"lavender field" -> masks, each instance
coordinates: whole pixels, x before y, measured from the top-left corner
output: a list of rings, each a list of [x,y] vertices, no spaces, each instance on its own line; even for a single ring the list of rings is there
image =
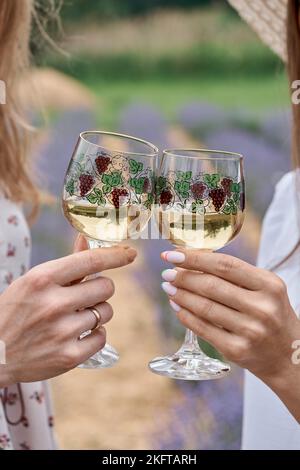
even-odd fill
[[[48,119],[34,147],[40,185],[46,195],[39,218],[33,229],[33,265],[71,253],[75,234],[63,216],[60,202],[64,175],[79,133],[84,130],[112,130],[141,137],[154,143],[161,149],[168,147],[205,147],[243,153],[245,158],[247,212],[243,229],[237,239],[222,251],[255,264],[259,242],[262,219],[270,203],[277,182],[290,168],[290,144],[291,122],[287,80],[281,62],[239,18],[224,0],[148,2],[147,12],[139,15],[123,11],[135,2],[123,1],[84,2],[66,2],[62,17],[66,24],[62,47],[70,56],[55,49],[45,53],[35,50],[40,66],[33,72]],[[58,441],[60,446],[67,449],[239,449],[241,441],[243,394],[243,371],[233,365],[231,375],[219,381],[190,382],[176,381],[152,374],[146,364],[156,356],[172,352],[180,345],[184,334],[161,288],[161,271],[167,267],[160,259],[160,253],[171,246],[167,240],[138,240],[130,242],[138,249],[138,259],[129,268],[109,272],[117,287],[112,303],[116,315],[107,327],[108,341],[118,349],[122,358],[115,368],[99,371],[75,370],[52,381]],[[30,112],[38,123],[44,119],[31,103]],[[202,342],[204,350],[213,357],[219,354],[210,345]],[[168,3],[170,9],[156,9],[150,5]],[[188,10],[186,3],[195,6]]]
[[[114,369],[101,372],[75,371],[54,381],[54,393],[57,416],[58,437],[62,446],[68,448],[97,448],[214,449],[239,449],[241,436],[243,372],[236,367],[228,378],[213,382],[186,383],[153,376],[146,368],[147,361],[157,354],[171,352],[182,340],[183,330],[170,310],[167,300],[160,287],[160,274],[164,266],[158,254],[170,246],[166,240],[134,242],[140,254],[139,260],[126,277],[122,271],[112,274],[117,285],[117,293],[114,300],[115,318],[108,328],[108,334],[125,359]],[[204,100],[180,102],[171,121],[159,106],[131,96],[130,103],[120,107],[117,119],[116,130],[150,140],[161,148],[173,146],[199,146],[242,152],[245,156],[248,214],[244,229],[238,239],[223,250],[251,263],[255,262],[261,221],[273,194],[276,183],[284,173],[290,170],[289,153],[290,115],[288,109],[260,108],[259,112],[252,108],[221,107]],[[36,146],[37,161],[44,187],[56,198],[56,202],[44,206],[33,231],[33,265],[71,252],[74,232],[63,218],[60,203],[60,198],[64,174],[79,132],[86,129],[100,128],[99,115],[88,103],[86,107],[59,110],[42,140]],[[132,292],[133,306],[125,305],[127,292]],[[203,345],[210,354],[216,354],[208,345]]]

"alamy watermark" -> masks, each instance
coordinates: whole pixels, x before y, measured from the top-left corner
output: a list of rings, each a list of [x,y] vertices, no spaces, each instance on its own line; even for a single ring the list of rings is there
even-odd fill
[[[292,355],[291,360],[294,365],[299,365],[300,363],[300,340],[296,340],[292,343],[291,347],[295,350]]]
[[[293,81],[291,86],[293,91],[291,96],[292,102],[293,104],[298,105],[300,104],[300,80],[297,80]]]
[[[0,105],[2,104],[6,104],[6,85],[4,81],[2,80],[0,80]]]

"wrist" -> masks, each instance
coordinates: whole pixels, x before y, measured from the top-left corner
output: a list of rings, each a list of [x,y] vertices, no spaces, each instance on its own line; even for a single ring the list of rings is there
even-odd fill
[[[8,386],[13,384],[14,382],[14,381],[12,377],[13,375],[7,365],[1,365],[0,363],[0,389]]]

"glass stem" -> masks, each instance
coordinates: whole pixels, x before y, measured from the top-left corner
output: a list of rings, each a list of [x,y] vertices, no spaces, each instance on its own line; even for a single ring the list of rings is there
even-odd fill
[[[89,249],[100,248],[109,247],[113,246],[113,244],[109,242],[102,241],[93,239],[86,237],[86,239],[88,243]]]
[[[186,329],[185,338],[183,343],[177,354],[180,353],[187,352],[200,354],[204,354],[201,349],[198,342],[197,336],[190,329]]]

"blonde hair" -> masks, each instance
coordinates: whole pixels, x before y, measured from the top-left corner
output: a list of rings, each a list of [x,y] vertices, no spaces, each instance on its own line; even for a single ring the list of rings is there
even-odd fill
[[[32,0],[1,0],[0,17],[0,79],[6,84],[6,104],[0,105],[0,189],[4,196],[18,203],[22,202],[29,204],[31,208],[28,218],[32,219],[37,212],[38,204],[38,192],[33,182],[27,160],[28,142],[28,128],[22,116],[21,104],[18,95],[18,81],[24,79],[29,63],[29,49],[31,22],[33,7]]]

